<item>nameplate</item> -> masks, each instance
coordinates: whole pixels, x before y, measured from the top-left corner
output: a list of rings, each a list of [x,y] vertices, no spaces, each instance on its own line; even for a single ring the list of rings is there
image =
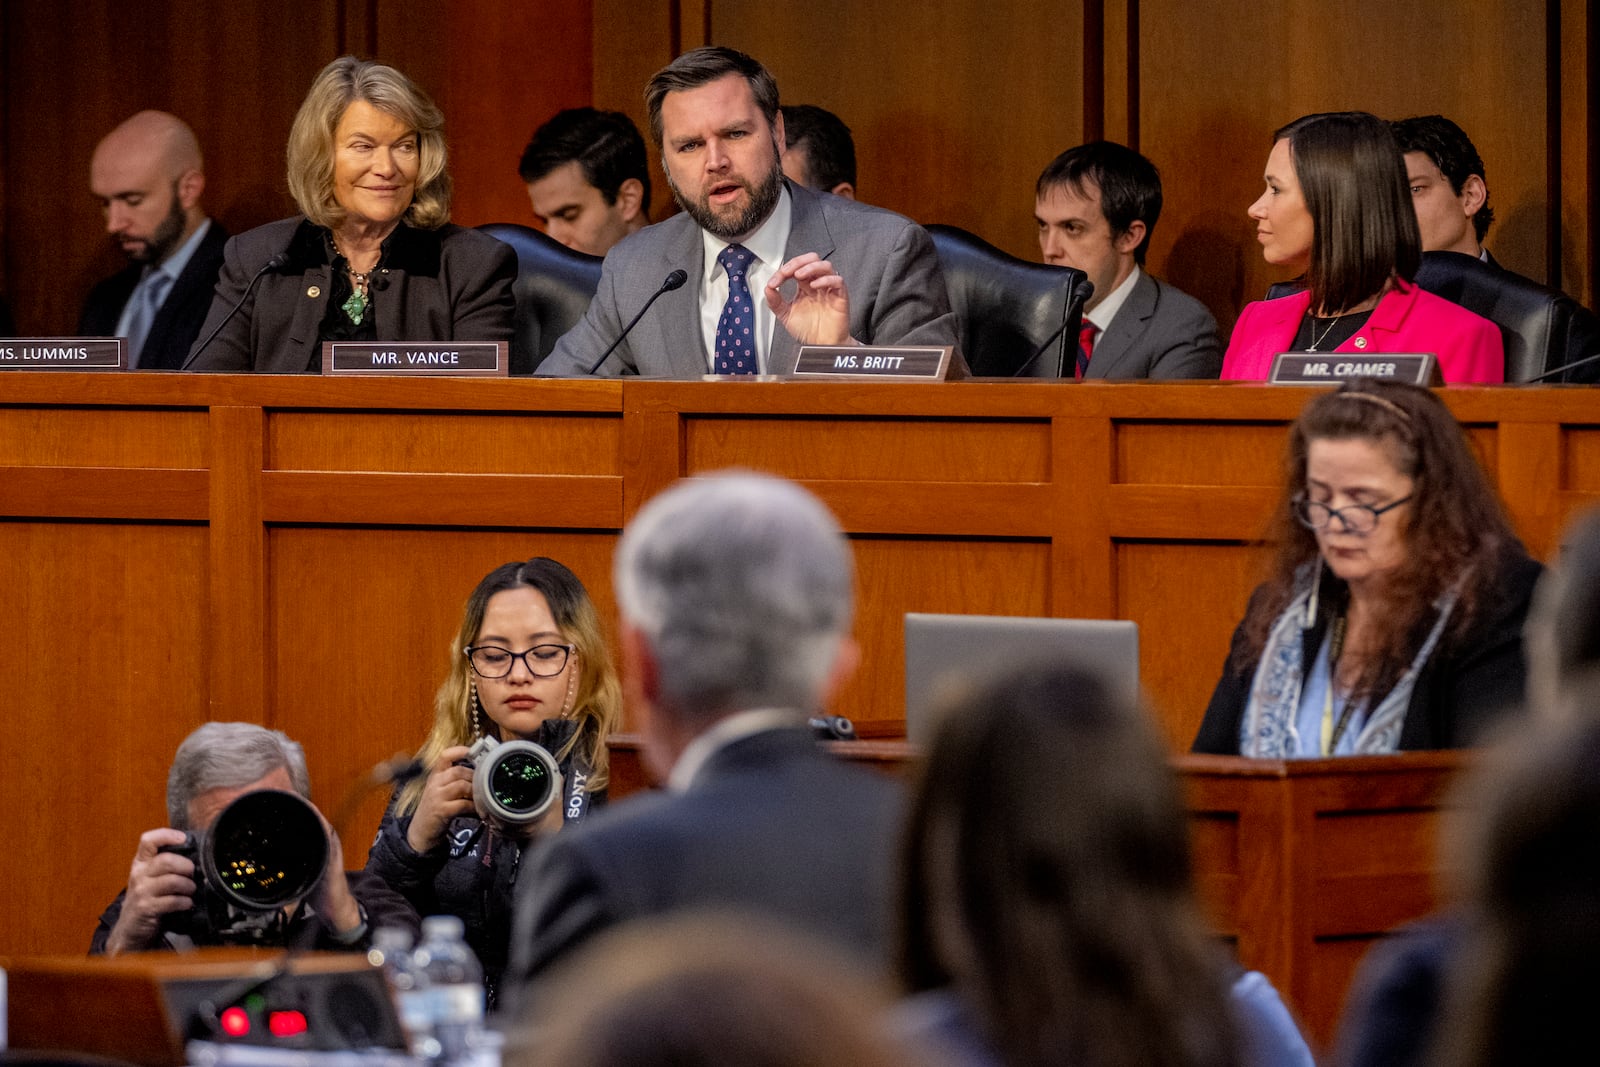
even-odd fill
[[[795,377],[807,378],[884,379],[941,381],[946,377],[953,350],[953,346],[838,346],[806,345],[801,347],[791,374]]]
[[[1443,385],[1436,358],[1430,354],[1377,354],[1370,356],[1347,353],[1282,353],[1275,356],[1268,382],[1275,384],[1308,385],[1330,384],[1356,378],[1367,378],[1400,381],[1423,386]]]
[[[0,369],[21,370],[125,370],[125,340],[120,338],[21,338],[17,339],[0,339]]]
[[[322,368],[324,375],[397,375],[508,376],[508,342],[323,342]]]

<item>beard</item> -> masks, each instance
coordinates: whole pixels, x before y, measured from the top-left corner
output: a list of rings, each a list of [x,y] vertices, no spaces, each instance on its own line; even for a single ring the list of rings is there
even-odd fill
[[[159,263],[176,250],[187,221],[187,216],[179,198],[176,182],[172,191],[170,210],[167,215],[156,227],[150,237],[142,239],[130,247],[123,244],[124,238],[115,238],[131,262],[139,264]]]
[[[696,200],[686,196],[667,170],[667,181],[677,203],[702,228],[720,240],[733,242],[747,235],[762,224],[775,208],[781,194],[783,178],[775,145],[772,165],[757,185],[741,179],[731,179],[744,188],[749,197],[743,210],[719,212],[709,203],[709,195],[704,193]]]

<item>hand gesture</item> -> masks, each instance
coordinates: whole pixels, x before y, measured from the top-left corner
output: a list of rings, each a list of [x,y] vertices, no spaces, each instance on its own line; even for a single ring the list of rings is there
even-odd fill
[[[195,865],[187,856],[158,850],[165,846],[181,846],[185,841],[184,832],[169,828],[160,828],[148,831],[141,835],[131,868],[121,912],[106,942],[106,955],[114,955],[128,951],[138,951],[154,946],[163,915],[190,910],[197,887]]]
[[[328,842],[328,859],[321,879],[314,892],[311,903],[316,914],[326,928],[337,935],[353,931],[361,924],[362,919],[359,907],[350,890],[344,864],[340,838],[319,811]]]
[[[433,765],[407,831],[407,840],[413,850],[419,853],[429,852],[443,841],[445,828],[452,818],[473,813],[474,805],[472,794],[472,767],[456,765],[469,757],[466,746],[454,746],[444,750]]]
[[[774,274],[763,290],[767,304],[780,324],[802,344],[842,345],[850,343],[848,292],[844,281],[831,264],[813,251],[787,261]],[[785,301],[780,288],[791,277],[796,281],[797,289],[793,300]]]

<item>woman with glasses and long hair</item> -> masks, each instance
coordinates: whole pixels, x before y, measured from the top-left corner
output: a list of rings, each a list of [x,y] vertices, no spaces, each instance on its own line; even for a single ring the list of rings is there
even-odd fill
[[[508,954],[515,882],[523,848],[534,835],[583,818],[594,803],[602,801],[608,780],[607,738],[620,719],[620,686],[599,627],[598,615],[581,581],[563,564],[543,556],[501,565],[480,581],[467,601],[451,652],[449,673],[436,695],[433,728],[417,755],[426,773],[399,788],[368,856],[366,870],[379,874],[408,898],[421,915],[452,913],[464,919],[467,941],[482,961],[491,1008]],[[562,778],[560,799],[537,826],[518,829],[482,819],[475,807],[469,749],[483,737],[534,741],[555,756]]]
[[[1489,719],[1522,701],[1526,670],[1521,632],[1541,566],[1526,555],[1457,422],[1437,396],[1424,388],[1359,379],[1312,400],[1290,431],[1283,494],[1275,516],[1276,557],[1270,578],[1254,592],[1194,744],[1194,751],[1272,758],[1307,757],[1460,747],[1476,741]]]

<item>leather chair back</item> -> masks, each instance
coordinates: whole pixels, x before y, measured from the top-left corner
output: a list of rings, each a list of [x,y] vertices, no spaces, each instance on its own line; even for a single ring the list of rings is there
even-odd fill
[[[1415,280],[1421,288],[1458,304],[1498,325],[1504,337],[1506,382],[1522,382],[1563,364],[1566,360],[1568,328],[1576,303],[1565,294],[1466,254],[1451,252],[1428,252],[1424,254]]]
[[[926,227],[935,245],[953,310],[958,315],[961,349],[974,377],[1072,377],[1083,305],[1092,289],[1083,271],[1019,260],[969,232],[953,226],[933,225]]]
[[[603,259],[569,249],[534,228],[512,223],[490,223],[477,228],[514,248],[519,267],[514,289],[516,304],[514,328],[510,351],[510,370],[513,375],[531,375],[550,352],[559,338],[581,320],[598,287]]]

